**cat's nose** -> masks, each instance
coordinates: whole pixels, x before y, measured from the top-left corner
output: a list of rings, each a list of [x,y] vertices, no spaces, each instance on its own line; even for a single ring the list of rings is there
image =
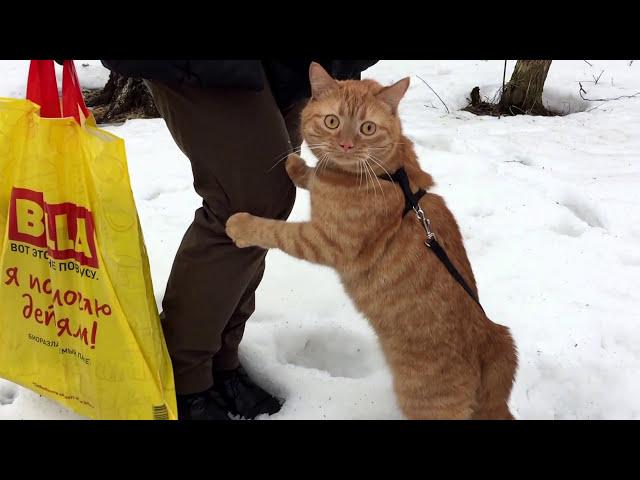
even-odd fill
[[[345,151],[347,151],[351,150],[354,146],[352,142],[346,141],[342,141],[344,142],[340,142],[340,144],[341,148]]]

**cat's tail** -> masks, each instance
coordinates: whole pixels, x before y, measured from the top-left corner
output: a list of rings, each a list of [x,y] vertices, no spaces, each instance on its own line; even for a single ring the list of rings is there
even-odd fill
[[[517,353],[513,339],[508,328],[501,325],[493,324],[492,332],[487,341],[482,356],[482,362],[481,385],[478,392],[477,401],[477,406],[474,410],[473,419],[513,420],[514,418],[508,407],[508,402],[511,392],[517,367]]]

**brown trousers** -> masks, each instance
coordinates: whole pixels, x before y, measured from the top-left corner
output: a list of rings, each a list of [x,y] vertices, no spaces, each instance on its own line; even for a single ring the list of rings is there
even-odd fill
[[[268,86],[261,92],[225,88],[209,89],[169,85],[153,81],[147,83],[157,107],[176,143],[190,161],[193,173],[195,190],[203,198],[203,205],[195,213],[195,218],[183,238],[174,261],[163,301],[162,326],[173,365],[177,394],[197,393],[213,386],[212,370],[232,369],[238,366],[238,347],[244,332],[245,323],[255,309],[255,293],[264,273],[266,251],[258,248],[238,249],[225,234],[225,224],[228,217],[236,212],[247,212],[267,218],[286,219],[292,210],[295,198],[295,189],[284,168],[284,161],[274,165],[302,142],[298,121],[304,101],[287,111],[280,111]]]

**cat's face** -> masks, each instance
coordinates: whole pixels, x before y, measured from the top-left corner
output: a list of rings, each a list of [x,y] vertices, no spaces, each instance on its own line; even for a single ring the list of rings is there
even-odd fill
[[[353,81],[336,81],[318,64],[313,63],[310,68],[310,78],[312,89],[312,98],[302,113],[302,131],[304,138],[320,164],[327,161],[337,168],[354,173],[361,172],[366,163],[375,167],[394,168],[389,164],[402,133],[397,113],[398,104],[409,85],[409,78],[404,79],[391,86],[386,88],[371,80]]]

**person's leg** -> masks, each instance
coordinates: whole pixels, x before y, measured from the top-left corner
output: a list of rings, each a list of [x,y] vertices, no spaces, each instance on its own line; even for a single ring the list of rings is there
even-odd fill
[[[182,395],[205,391],[213,385],[212,358],[224,347],[227,353],[221,363],[227,368],[237,367],[237,345],[242,337],[243,325],[251,306],[246,300],[247,292],[255,290],[261,277],[266,251],[259,249],[237,249],[225,233],[225,222],[232,213],[244,211],[271,218],[287,219],[294,202],[296,190],[287,175],[283,163],[271,168],[291,148],[285,123],[268,88],[260,92],[231,89],[203,89],[168,85],[156,82],[147,82],[158,108],[176,142],[191,162],[195,189],[203,199],[203,206],[196,211],[195,219],[185,234],[175,259],[163,301],[163,330],[173,365],[177,394]],[[232,318],[236,320],[223,339],[223,332]]]
[[[255,292],[261,281],[264,273],[265,263],[264,258],[260,263],[253,278],[247,287],[223,333],[221,347],[213,360],[213,371],[221,371],[233,369],[238,366],[238,348],[244,332],[245,323],[255,310]],[[303,141],[300,129],[300,114],[309,99],[306,99],[281,112],[284,119],[292,150],[300,147]],[[274,162],[280,161],[279,167],[285,164],[286,154],[278,158]],[[286,213],[287,218],[290,211]]]
[[[281,406],[278,400],[273,397],[252,380],[238,361],[238,348],[243,335],[246,322],[255,310],[255,292],[262,279],[264,273],[265,263],[263,259],[252,280],[247,287],[236,309],[230,319],[222,335],[222,344],[220,349],[213,359],[213,367],[214,389],[223,399],[232,413],[250,419],[265,413],[271,415],[279,411]],[[298,149],[302,142],[300,127],[300,113],[306,102],[305,100],[282,113],[291,142],[292,149]],[[280,159],[283,165],[287,155],[283,155]]]

